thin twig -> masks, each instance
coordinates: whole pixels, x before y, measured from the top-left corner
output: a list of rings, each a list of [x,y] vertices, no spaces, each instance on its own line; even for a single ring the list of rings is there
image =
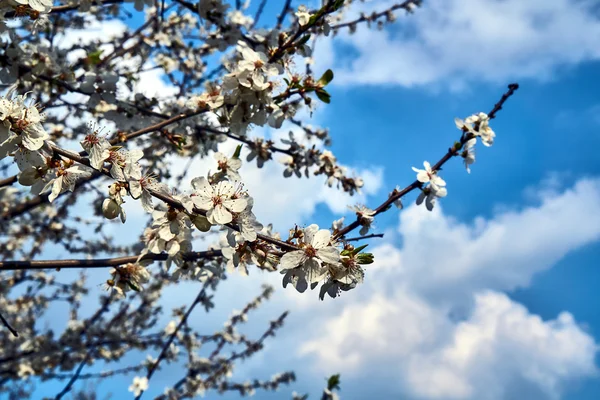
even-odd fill
[[[282,10],[277,19],[277,24],[275,29],[280,30],[283,24],[285,18],[290,8],[291,0],[287,0],[284,4],[283,10]]]
[[[194,309],[206,295],[206,291],[208,287],[212,282],[215,278],[213,276],[204,282],[204,283],[202,288],[196,297],[194,301],[190,306],[182,318],[172,334],[169,337],[167,341],[164,345],[156,361],[150,368],[146,376],[148,381],[151,379],[159,364],[164,358],[172,342],[173,342],[179,331],[187,322],[187,320]],[[134,400],[140,399],[144,392],[143,389]]]
[[[14,329],[4,317],[1,312],[0,314],[0,319],[1,321],[5,326],[15,337],[19,337],[19,336],[18,332]]]
[[[347,239],[344,240],[347,242],[356,241],[373,238],[383,238],[384,236],[384,234],[382,233],[380,234],[370,234],[365,236],[355,237]]]
[[[387,200],[374,210],[376,215],[377,215],[389,209],[394,202],[410,192],[422,186],[422,183],[417,180],[415,181],[400,191],[394,190]],[[488,114],[489,119],[495,118],[497,112],[501,110],[504,104],[514,93],[519,87],[518,83],[508,84],[508,91],[504,93],[499,101]],[[452,146],[448,151],[431,169],[433,171],[437,171],[451,158],[456,155],[458,150]],[[360,216],[355,221],[337,232],[334,236],[336,238],[341,238],[348,233],[360,226]],[[460,141],[461,147],[471,137],[468,135],[463,135]]]
[[[250,30],[253,30],[257,24],[262,15],[264,8],[267,2],[267,0],[262,0],[260,4],[254,17],[253,23],[252,24],[250,28]]]

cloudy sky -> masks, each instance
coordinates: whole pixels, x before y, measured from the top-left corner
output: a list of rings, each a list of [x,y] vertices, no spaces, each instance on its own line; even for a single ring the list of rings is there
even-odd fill
[[[260,284],[267,281],[278,287],[273,300],[259,312],[247,332],[259,332],[264,323],[286,309],[292,311],[285,327],[258,357],[240,366],[235,376],[267,378],[276,372],[293,369],[299,378],[295,386],[259,398],[289,398],[293,389],[317,399],[326,375],[341,373],[343,399],[385,398],[418,399],[600,399],[597,352],[600,341],[600,299],[595,292],[600,283],[600,159],[594,151],[600,147],[600,10],[593,0],[428,0],[410,17],[400,13],[397,23],[381,31],[359,28],[355,34],[319,42],[315,54],[315,71],[332,68],[336,75],[331,89],[332,103],[316,111],[314,124],[329,127],[333,141],[332,150],[344,164],[356,170],[368,183],[362,196],[350,199],[325,187],[321,180],[282,179],[282,167],[271,163],[259,172],[247,167],[242,175],[256,201],[256,213],[262,222],[273,222],[279,230],[315,222],[325,227],[344,214],[352,218],[345,205],[361,202],[376,207],[396,185],[403,187],[415,180],[411,166],[420,167],[424,159],[435,163],[459,135],[452,119],[491,109],[509,83],[518,82],[521,87],[491,124],[498,136],[492,148],[477,148],[477,161],[469,175],[457,159],[443,170],[449,193],[432,213],[414,205],[415,195],[408,195],[402,212],[394,209],[377,219],[375,231],[386,236],[369,242],[377,262],[366,270],[365,284],[335,300],[318,301],[318,292],[300,294],[281,288],[280,277],[254,271],[249,278],[235,277],[222,285],[216,316],[198,316],[197,327],[215,327],[260,290]],[[175,379],[167,370],[151,381],[151,392],[159,393]],[[359,6],[366,10],[383,10],[395,2],[374,0]],[[194,295],[195,288],[183,285],[176,298],[183,303]],[[263,24],[280,9],[279,2],[271,0]],[[117,382],[125,389],[131,381],[130,377]],[[287,130],[266,133],[285,136]],[[196,165],[199,171],[210,163]]]

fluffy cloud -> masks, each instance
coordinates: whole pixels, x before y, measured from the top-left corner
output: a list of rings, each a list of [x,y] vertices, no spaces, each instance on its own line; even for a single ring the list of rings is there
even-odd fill
[[[477,218],[470,224],[460,223],[444,215],[439,208],[431,214],[422,208],[413,207],[401,214],[399,232],[404,240],[400,264],[389,268],[395,269],[386,273],[397,274],[415,290],[435,299],[458,298],[463,293],[472,293],[479,289],[511,290],[528,284],[535,273],[550,268],[570,251],[600,238],[600,184],[598,180],[583,179],[559,195],[545,197],[537,207],[530,207],[517,211],[508,211],[498,214],[491,220]],[[424,274],[429,279],[420,279]]]
[[[594,359],[597,348],[592,338],[578,327],[571,314],[563,312],[555,320],[543,321],[538,316],[532,315],[522,306],[510,300],[506,295],[491,291],[475,295],[475,307],[469,319],[458,324],[452,328],[448,343],[440,347],[414,355],[408,363],[406,376],[410,388],[417,395],[429,398],[466,398],[493,399],[518,397],[517,387],[527,390],[537,389],[549,397],[557,397],[565,380],[597,374]]]
[[[505,211],[488,220],[479,217],[471,224],[461,223],[446,215],[439,208],[433,214],[413,206],[402,212],[398,229],[402,247],[387,242],[375,249],[376,263],[368,269],[365,284],[357,290],[361,296],[353,296],[353,292],[342,295],[336,307],[323,307],[320,315],[313,320],[313,326],[320,326],[299,348],[299,355],[312,357],[320,374],[339,371],[351,379],[368,373],[388,375],[396,388],[415,398],[448,399],[479,399],[524,398],[554,398],[560,396],[568,382],[597,374],[594,360],[597,349],[594,339],[575,322],[571,314],[563,312],[554,319],[545,321],[501,292],[528,285],[535,273],[549,268],[568,253],[600,238],[600,179],[583,179],[567,190],[557,193],[549,192],[538,205],[515,211]]]
[[[384,31],[361,29],[353,36],[341,35],[338,39],[358,53],[358,57],[336,69],[336,84],[394,84],[409,86],[442,82],[453,87],[460,87],[469,81],[482,80],[505,83],[507,79],[522,78],[549,79],[558,68],[600,58],[600,50],[595,42],[600,33],[600,20],[593,8],[596,2],[588,1],[556,0],[552,1],[538,0],[429,0],[410,17],[401,17],[397,23]],[[364,11],[383,10],[395,2],[369,2],[363,6]],[[330,42],[322,41],[317,55],[325,54],[325,60],[332,61],[331,53],[334,49]]]

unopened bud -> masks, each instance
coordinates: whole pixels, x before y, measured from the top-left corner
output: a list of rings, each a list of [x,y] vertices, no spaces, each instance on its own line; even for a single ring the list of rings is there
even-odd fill
[[[117,217],[120,213],[120,206],[112,199],[108,198],[104,200],[102,207],[102,212],[105,218],[109,219],[113,219]]]
[[[197,229],[203,232],[208,232],[211,228],[212,225],[210,223],[207,219],[206,217],[199,215],[192,217],[192,221],[194,225],[195,225]]]

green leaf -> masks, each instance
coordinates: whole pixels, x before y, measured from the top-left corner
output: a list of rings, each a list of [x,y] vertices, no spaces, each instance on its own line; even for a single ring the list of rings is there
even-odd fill
[[[320,89],[316,91],[316,93],[318,98],[325,103],[329,104],[330,102],[331,96],[325,90],[321,89]]]
[[[338,390],[340,389],[339,384],[340,386],[340,374],[337,374],[330,376],[327,381],[327,386],[328,390],[332,391],[333,390]]]
[[[366,244],[364,245],[354,249],[353,252],[353,254],[358,254],[362,250],[368,246],[368,244]]]
[[[340,8],[344,5],[344,0],[338,0],[334,3],[333,7],[334,11],[339,9]]]
[[[306,26],[310,27],[314,25],[318,18],[320,18],[321,12],[321,10],[319,10],[319,11],[311,16]]]
[[[87,58],[88,56],[89,61],[94,65],[96,65],[100,62],[102,53],[103,53],[103,50],[96,50],[98,51],[90,52],[89,52]]]
[[[238,145],[233,155],[234,160],[235,159],[239,159],[243,145],[241,144],[239,145]]]
[[[139,292],[143,289],[139,286],[138,286],[136,282],[131,281],[127,281],[128,286],[133,290],[137,292]]]
[[[334,74],[332,70],[330,69],[328,69],[321,77],[318,81],[317,83],[321,86],[323,87],[330,83],[333,79],[334,78]]]
[[[298,46],[304,45],[305,44],[310,40],[311,36],[311,34],[307,34],[301,38],[297,43]]]
[[[372,253],[361,253],[356,256],[356,259],[359,264],[370,264],[374,262],[374,257]]]

